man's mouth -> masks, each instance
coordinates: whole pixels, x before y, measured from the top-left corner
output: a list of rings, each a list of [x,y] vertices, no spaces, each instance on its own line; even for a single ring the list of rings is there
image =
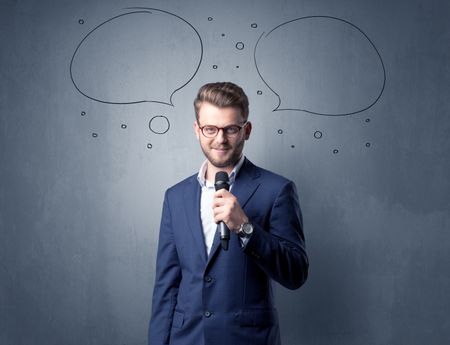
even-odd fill
[[[226,151],[230,149],[229,147],[212,147],[212,149],[219,151]]]

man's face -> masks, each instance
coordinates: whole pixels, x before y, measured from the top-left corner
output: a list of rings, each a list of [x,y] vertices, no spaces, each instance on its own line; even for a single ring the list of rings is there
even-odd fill
[[[212,125],[221,128],[233,125],[243,126],[245,121],[238,108],[231,107],[219,108],[207,102],[203,102],[199,108],[198,119],[194,124],[194,128],[202,150],[209,162],[214,166],[218,168],[232,168],[238,161],[241,156],[245,141],[249,138],[251,130],[251,124],[249,121],[235,136],[227,135],[220,129],[216,136],[212,138],[205,137],[200,128],[206,125]]]

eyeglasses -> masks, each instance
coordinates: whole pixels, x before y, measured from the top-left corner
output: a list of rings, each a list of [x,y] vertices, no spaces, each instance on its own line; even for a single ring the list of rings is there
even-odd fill
[[[240,130],[246,126],[248,122],[245,122],[242,126],[236,125],[231,125],[224,127],[219,127],[212,125],[206,125],[202,127],[199,126],[200,129],[203,135],[208,138],[212,138],[216,137],[219,132],[219,130],[222,130],[224,135],[228,137],[236,137],[240,131]]]

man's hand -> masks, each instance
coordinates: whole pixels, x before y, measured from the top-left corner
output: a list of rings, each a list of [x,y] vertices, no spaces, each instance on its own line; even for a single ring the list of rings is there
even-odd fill
[[[217,224],[218,222],[223,221],[231,231],[237,232],[242,224],[248,222],[248,218],[240,206],[236,197],[224,188],[215,192],[214,196],[213,205],[214,220]]]

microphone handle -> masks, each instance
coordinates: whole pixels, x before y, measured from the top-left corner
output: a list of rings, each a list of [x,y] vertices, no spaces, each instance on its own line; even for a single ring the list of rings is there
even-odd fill
[[[226,225],[222,220],[218,225],[220,234],[221,244],[223,250],[228,250],[229,241],[230,237],[230,231]]]

